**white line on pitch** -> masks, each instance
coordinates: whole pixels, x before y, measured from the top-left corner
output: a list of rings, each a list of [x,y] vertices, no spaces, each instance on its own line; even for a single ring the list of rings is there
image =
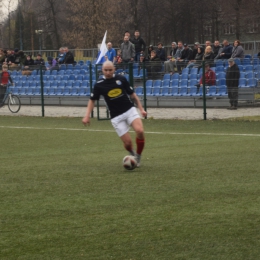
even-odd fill
[[[145,134],[155,134],[160,135],[164,134],[169,135],[203,135],[222,136],[239,136],[256,137],[260,137],[260,134],[238,134],[218,133],[187,133],[169,132],[151,132],[145,131]],[[79,131],[98,132],[110,132],[115,133],[115,131],[113,130],[104,130],[88,129],[84,129],[66,128],[46,128],[32,127],[4,126],[0,126],[0,128],[17,129],[22,129],[41,130],[54,130],[73,131]],[[132,132],[134,131],[129,131]]]

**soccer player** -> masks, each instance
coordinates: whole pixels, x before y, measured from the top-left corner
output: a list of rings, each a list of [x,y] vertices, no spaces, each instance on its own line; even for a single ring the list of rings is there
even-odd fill
[[[147,114],[145,110],[144,110],[138,97],[134,92],[133,87],[131,87],[125,77],[120,75],[114,75],[115,69],[114,64],[110,61],[105,61],[102,67],[103,75],[104,73],[103,79],[99,80],[95,85],[88,104],[85,117],[81,120],[84,125],[90,125],[90,114],[93,109],[95,104],[95,100],[99,100],[100,96],[103,96],[107,104],[110,111],[111,118],[111,122],[116,132],[123,142],[125,148],[131,155],[135,156],[137,163],[137,167],[141,167],[140,166],[141,155],[144,147],[145,142],[143,125],[140,117],[133,103],[134,102],[137,106],[142,116],[146,118]],[[136,142],[137,148],[136,153],[133,149],[131,137],[128,131],[131,125],[136,134]]]

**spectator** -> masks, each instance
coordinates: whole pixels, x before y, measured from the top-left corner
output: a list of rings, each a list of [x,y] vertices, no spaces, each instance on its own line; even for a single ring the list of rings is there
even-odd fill
[[[118,64],[122,63],[121,50],[117,50],[116,63],[117,64]]]
[[[106,54],[105,55],[105,59],[111,61],[113,63],[117,62],[116,61],[116,52],[114,48],[112,48],[112,43],[110,42],[107,43],[107,48],[108,50]]]
[[[63,63],[66,64],[74,64],[74,56],[72,52],[70,51],[69,51],[68,47],[64,47],[65,58],[64,59]]]
[[[10,65],[14,64],[15,60],[15,57],[11,49],[8,49],[7,52],[7,54],[5,62],[6,64]]]
[[[177,46],[176,42],[172,42],[171,46],[172,46],[169,56],[167,56],[168,60],[164,62],[164,69],[165,73],[173,73],[174,71],[174,55],[175,55],[177,50]]]
[[[220,43],[217,39],[214,43],[213,47],[214,59],[217,57],[220,52],[221,46],[220,47]]]
[[[62,46],[59,50],[59,54],[57,58],[56,59],[56,60],[58,64],[62,64],[64,62],[65,56],[66,55],[64,51],[64,49]]]
[[[140,72],[143,68],[143,64],[148,64],[147,63],[148,60],[145,58],[144,54],[141,53],[140,55],[139,64],[139,75],[140,73]],[[146,65],[145,66],[146,69]]]
[[[182,67],[186,66],[191,59],[192,55],[192,51],[186,43],[182,46],[184,47],[181,53],[181,55],[180,59],[177,59],[176,64],[178,72],[179,73],[181,73]]]
[[[0,75],[0,106],[1,108],[4,104],[4,99],[8,83],[9,83],[9,80],[12,84],[13,83],[12,79],[8,71],[8,67],[7,65],[3,65],[2,68],[2,73]]]
[[[239,40],[235,40],[234,42],[234,46],[232,50],[232,53],[231,58],[234,58],[232,59],[236,58],[243,59],[245,55],[244,54],[244,50]]]
[[[157,53],[157,55],[161,61],[166,61],[166,57],[165,50],[162,43],[160,41],[157,45],[156,55]]]
[[[205,43],[205,50],[206,48],[206,47],[211,46],[211,41],[208,41],[208,39]]]
[[[20,66],[24,66],[26,61],[26,56],[22,50],[21,49],[18,53],[20,61]]]
[[[34,65],[34,61],[31,56],[32,55],[27,55],[26,60],[24,64],[24,65],[29,67]]]
[[[134,60],[135,56],[135,48],[133,44],[129,41],[129,37],[128,36],[124,36],[124,41],[121,45],[121,56],[124,63],[127,63]]]
[[[148,59],[150,59],[151,55],[151,51],[154,50],[153,45],[149,45],[148,50]]]
[[[226,108],[230,110],[235,110],[237,109],[238,101],[238,87],[239,83],[240,73],[238,66],[235,63],[233,58],[231,58],[228,60],[229,66],[226,72],[226,86],[227,84],[228,97],[230,101],[230,107]]]
[[[213,65],[214,61],[214,54],[212,50],[211,46],[207,46],[205,50],[205,52],[203,56],[203,60],[206,61],[207,61],[208,64]]]
[[[210,69],[210,65],[209,63],[205,63],[205,86],[211,86],[216,85],[216,75],[214,71]],[[197,84],[198,89],[203,86],[203,76],[202,76],[198,85]]]
[[[3,64],[5,62],[6,56],[3,49],[0,49],[0,64]]]
[[[201,65],[201,62],[203,58],[204,52],[204,48],[200,46],[198,46],[197,49],[197,53],[194,60],[193,60],[188,64],[187,68],[198,67],[202,66]]]
[[[144,41],[140,36],[140,33],[137,29],[134,34],[134,37],[131,42],[134,44],[135,48],[135,60],[137,63],[140,59],[140,55],[142,52],[143,54],[146,48],[146,45]]]
[[[44,60],[42,58],[41,54],[37,54],[36,60],[34,61],[34,65],[38,65],[36,66],[43,65],[44,67],[45,63]]]
[[[130,32],[129,31],[125,31],[125,32],[124,36],[128,36],[130,42],[132,42]]]
[[[49,57],[47,58],[48,64],[49,65],[45,68],[48,70],[55,70],[56,69],[57,71],[57,61],[51,57]]]
[[[153,79],[157,78],[157,73],[161,71],[162,67],[160,58],[158,56],[156,51],[154,49],[151,53],[151,57],[149,62],[145,63],[147,64],[146,69],[147,67],[148,77],[151,77]]]
[[[194,62],[192,61],[194,60],[196,56],[198,51],[197,50],[200,45],[200,43],[199,42],[195,42],[194,45],[193,52],[192,53],[192,57],[190,62]]]
[[[224,40],[223,43],[223,48],[221,53],[220,56],[221,59],[229,59],[231,57],[232,53],[232,47],[227,40]]]
[[[15,48],[17,49],[14,49],[14,55],[13,53],[14,57],[14,63],[17,67],[20,63],[20,58],[19,49]]]

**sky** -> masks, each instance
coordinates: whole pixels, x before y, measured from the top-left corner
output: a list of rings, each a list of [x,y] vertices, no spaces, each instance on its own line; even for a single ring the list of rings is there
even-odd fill
[[[1,10],[0,11],[0,22],[2,22],[6,19],[8,18],[9,10],[10,12],[15,10],[18,4],[18,1],[20,0],[0,0],[0,7],[2,6]]]

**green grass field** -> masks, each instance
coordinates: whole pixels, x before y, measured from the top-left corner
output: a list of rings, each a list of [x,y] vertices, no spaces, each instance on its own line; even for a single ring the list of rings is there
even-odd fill
[[[109,122],[93,120],[91,127],[87,128],[81,125],[81,118],[0,117],[0,259],[126,259],[130,260],[189,259],[203,260],[220,259],[234,260],[245,259],[259,259],[260,255],[260,122],[255,120],[201,121],[145,120],[146,146],[143,154],[142,167],[133,171],[124,170],[121,163],[123,157],[127,154]]]

